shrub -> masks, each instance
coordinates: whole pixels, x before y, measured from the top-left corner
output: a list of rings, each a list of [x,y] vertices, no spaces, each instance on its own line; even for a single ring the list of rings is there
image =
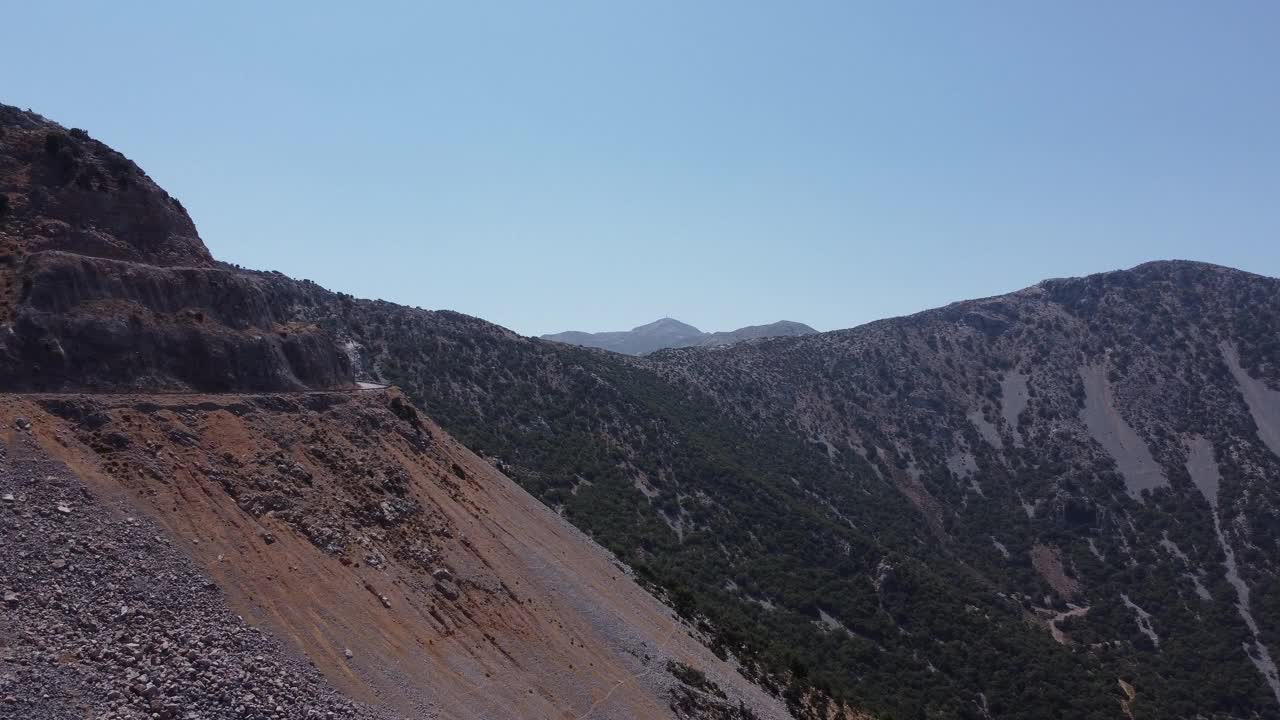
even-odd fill
[[[50,132],[45,136],[44,147],[45,152],[52,157],[54,163],[63,177],[64,181],[71,179],[78,164],[78,159],[82,151],[75,141],[65,133],[59,132]]]
[[[71,145],[71,139],[64,133],[55,131],[46,134],[44,142],[44,149],[47,154],[56,156],[63,148]]]

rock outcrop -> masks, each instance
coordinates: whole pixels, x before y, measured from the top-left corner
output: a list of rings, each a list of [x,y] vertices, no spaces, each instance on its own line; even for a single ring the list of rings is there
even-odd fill
[[[354,381],[351,362],[334,337],[319,326],[298,319],[318,296],[331,297],[316,287],[277,275],[214,267],[160,267],[129,261],[104,259],[57,251],[46,251],[27,256],[16,270],[24,288],[0,342],[0,387],[12,390],[242,390],[271,391],[350,387]]]
[[[332,300],[330,294],[278,274],[248,272],[214,262],[183,207],[122,155],[78,130],[68,130],[36,115],[0,105],[0,239],[0,389],[21,390],[294,390],[351,386],[353,376],[349,358],[331,335],[313,324],[296,320],[308,305]]]
[[[157,185],[133,162],[80,129],[67,129],[36,114],[0,104],[0,198],[0,241],[3,252],[13,256],[51,250],[64,250],[98,257],[145,262],[152,265],[210,267],[214,262],[182,205]]]

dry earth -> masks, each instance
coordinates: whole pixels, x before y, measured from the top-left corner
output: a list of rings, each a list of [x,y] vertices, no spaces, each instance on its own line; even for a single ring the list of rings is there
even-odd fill
[[[688,694],[668,670],[672,661],[700,669],[725,694],[703,693],[707,702],[729,713],[743,706],[761,717],[787,717],[783,706],[712,655],[668,609],[636,584],[622,564],[413,410],[395,390],[284,395],[13,395],[0,398],[0,426],[15,429],[49,462],[63,465],[84,484],[85,497],[114,498],[164,527],[166,538],[225,593],[226,606],[316,666],[331,685],[355,700],[404,716],[462,718],[623,718],[672,716],[672,689]]]

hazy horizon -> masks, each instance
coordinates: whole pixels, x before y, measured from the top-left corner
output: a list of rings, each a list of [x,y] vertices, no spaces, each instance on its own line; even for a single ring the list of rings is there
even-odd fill
[[[825,331],[1024,288],[1046,278],[1085,275],[1169,258],[1196,259],[1276,277],[1280,268],[1280,85],[1269,76],[1280,61],[1280,6],[1262,1],[1214,5],[1144,2],[1063,6],[805,3],[800,5],[515,3],[499,8],[228,3],[199,7],[53,2],[8,8],[11,53],[34,61],[10,77],[1,99],[88,132],[129,156],[187,207],[215,257],[251,268],[274,269],[355,295],[474,315],[528,335],[625,330],[667,315],[712,332],[788,319]]]
[[[1153,258],[1123,267],[1105,268],[1077,275],[1046,276],[1020,286],[986,294],[952,298],[940,303],[886,316],[867,318],[853,324],[828,327],[820,327],[802,318],[778,318],[749,322],[732,327],[705,327],[678,314],[667,314],[636,322],[598,329],[576,328],[565,328],[532,334],[520,333],[532,337],[572,332],[597,333],[630,331],[663,319],[673,319],[692,326],[706,333],[731,331],[751,326],[767,325],[783,321],[798,322],[809,326],[821,333],[854,328],[869,323],[906,316],[942,307],[953,303],[999,296],[1025,289],[1047,280],[1062,279],[1108,272],[1128,270],[1149,262],[1184,261],[1218,265],[1236,270],[1275,277],[1273,273],[1263,273],[1249,268],[1225,265],[1195,258]],[[432,308],[434,309],[462,311],[451,308]]]

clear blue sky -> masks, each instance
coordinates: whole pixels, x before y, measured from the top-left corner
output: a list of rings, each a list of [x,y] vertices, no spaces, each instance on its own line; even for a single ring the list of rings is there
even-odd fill
[[[215,256],[252,267],[278,270],[360,296],[475,314],[524,333],[625,328],[669,314],[711,331],[786,318],[830,329],[1029,285],[1041,279],[1126,267],[1150,259],[1190,257],[1280,276],[1280,2],[1269,0],[1190,1],[666,2],[628,3],[31,2],[7,4],[3,12],[6,65],[0,98],[86,130],[129,155],[187,206]]]

